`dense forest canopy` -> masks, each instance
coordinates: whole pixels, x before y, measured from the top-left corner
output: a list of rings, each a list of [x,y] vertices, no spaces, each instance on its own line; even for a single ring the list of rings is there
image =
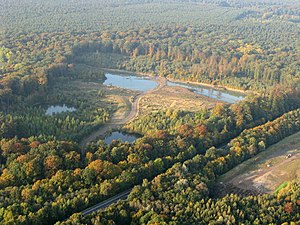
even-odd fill
[[[115,28],[120,29],[167,25],[194,25],[199,26],[211,24],[212,25],[231,25],[235,26],[244,21],[248,21],[254,23],[264,21],[268,22],[270,18],[280,21],[281,20],[296,24],[299,19],[299,5],[296,0],[282,1],[277,0],[263,1],[256,0],[230,1],[217,0],[193,1],[176,0],[170,1],[166,0],[162,1],[125,1],[120,0],[108,1],[103,0],[99,1],[92,0],[82,1],[69,1],[63,0],[45,1],[39,0],[23,1],[3,0],[1,9],[1,31],[9,31],[13,30],[17,32],[32,31],[44,32],[47,31],[96,31]]]
[[[104,43],[105,47],[101,51],[105,53],[113,52],[133,57],[123,68],[140,72],[157,73],[162,76],[169,75],[173,78],[199,81],[207,83],[221,83],[225,85],[246,89],[258,89],[262,90],[277,84],[288,84],[297,83],[299,79],[299,28],[297,20],[299,20],[299,6],[296,1],[268,1],[245,1],[116,1],[18,1],[3,1],[2,13],[0,52],[0,76],[7,76],[19,74],[28,75],[27,80],[34,77],[41,84],[47,82],[44,78],[47,68],[55,66],[60,63],[67,63],[66,58],[71,55],[74,48],[80,43],[89,42]],[[113,44],[113,50],[108,46]],[[154,48],[151,54],[150,49]]]
[[[300,67],[299,60],[300,6],[298,0],[118,0],[55,0],[51,1],[33,0],[1,0],[0,17],[0,224],[193,224],[297,224],[300,220],[300,196],[299,179],[288,181],[272,194],[242,196],[233,194],[222,196],[215,195],[219,176],[286,137],[300,131]],[[235,104],[227,104],[220,102],[210,109],[202,108],[195,112],[170,109],[148,112],[123,126],[121,130],[141,135],[133,144],[116,140],[106,145],[102,140],[85,146],[79,145],[85,137],[110,122],[120,108],[118,101],[130,105],[140,93],[103,85],[106,78],[102,68],[121,69],[179,81],[205,83],[214,87],[235,88],[248,94],[244,100]],[[132,189],[128,199],[102,211],[85,217],[79,212],[127,189]],[[60,113],[50,116],[45,114],[45,105],[65,104],[74,107],[75,111]]]

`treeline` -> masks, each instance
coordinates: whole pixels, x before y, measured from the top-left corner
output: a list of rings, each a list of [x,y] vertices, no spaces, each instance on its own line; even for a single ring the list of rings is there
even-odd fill
[[[160,224],[164,225],[169,224],[175,225],[184,224],[198,224],[202,225],[211,224],[237,224],[241,223],[246,224],[271,224],[269,223],[288,225],[296,225],[299,221],[299,215],[296,210],[299,210],[299,183],[295,182],[290,182],[288,186],[280,191],[279,195],[263,195],[243,197],[237,195],[231,194],[219,199],[202,199],[197,201],[197,193],[194,194],[192,201],[187,202],[183,199],[187,196],[182,193],[177,193],[174,198],[180,198],[180,203],[174,204],[170,204],[167,206],[160,201],[156,201],[155,208],[151,208],[147,213],[144,211],[136,211],[136,207],[132,204],[139,205],[138,199],[143,198],[143,202],[150,198],[155,198],[157,195],[148,192],[138,197],[133,191],[132,194],[135,199],[130,198],[130,201],[122,202],[115,204],[104,211],[99,211],[91,215],[84,217],[80,214],[74,214],[67,221],[55,223],[58,224],[68,224],[107,225],[123,225],[154,224]],[[168,221],[170,215],[173,215],[173,221]],[[148,185],[145,181],[143,185]],[[187,193],[192,195],[191,191]],[[148,206],[153,206],[153,203]]]
[[[98,78],[103,81],[103,74],[97,72],[91,67],[82,69],[80,65],[74,65],[74,60],[82,59],[83,62],[91,59],[90,55],[109,53],[109,57],[117,57],[116,62],[111,64],[128,70],[154,74],[182,80],[202,82],[255,90],[263,90],[279,84],[284,85],[298,85],[300,77],[296,44],[298,28],[290,24],[277,23],[273,22],[267,26],[263,24],[258,25],[225,27],[221,25],[208,25],[202,28],[187,26],[174,26],[154,28],[143,28],[131,30],[124,32],[120,31],[116,32],[72,33],[63,32],[59,33],[22,34],[15,36],[7,36],[1,41],[0,58],[1,62],[0,69],[0,98],[1,106],[13,104],[31,95],[39,95],[47,89],[47,84],[52,84],[60,77],[66,77],[70,79],[89,79]],[[97,63],[98,58],[94,57],[94,62],[97,66],[102,63]],[[79,74],[85,74],[82,78]]]
[[[267,147],[300,130],[300,110],[298,109],[287,113],[275,120],[254,128],[246,130],[230,142],[226,147],[219,149],[212,148],[207,151],[205,155],[198,155],[181,163],[177,163],[170,169],[166,172],[156,177],[150,182],[144,180],[142,185],[136,186],[132,191],[128,199],[125,203],[119,203],[103,212],[95,213],[87,217],[83,217],[79,214],[74,214],[68,221],[57,224],[76,224],[80,223],[89,224],[181,224],[268,224],[272,223],[280,224],[300,221],[300,205],[299,198],[300,194],[299,183],[295,182],[291,182],[287,187],[280,190],[277,195],[269,195],[242,197],[235,195],[228,195],[222,198],[216,199],[209,198],[210,187],[215,178],[247,159],[262,151]]]
[[[162,173],[175,164],[174,169],[180,164],[194,157],[204,163],[206,179],[197,179],[198,188],[205,187],[207,179],[212,179],[218,174],[210,165],[215,163],[222,157],[231,152],[222,151],[221,157],[219,152],[210,150],[206,157],[202,155],[208,148],[222,144],[224,140],[223,133],[207,130],[199,133],[195,136],[185,132],[172,134],[165,130],[158,130],[144,136],[132,144],[115,141],[108,146],[100,142],[87,148],[84,155],[80,156],[76,146],[66,147],[60,147],[63,142],[53,142],[50,138],[4,139],[0,142],[2,171],[0,197],[1,201],[0,218],[4,223],[29,224],[49,224],[66,218],[75,212],[78,212],[111,196],[142,182],[145,178],[150,179]],[[283,92],[278,92],[278,96],[270,93],[270,97],[265,97],[259,106],[255,111],[259,112],[261,108],[268,112],[265,118],[259,118],[251,123],[241,124],[239,129],[250,127],[267,120],[269,114],[275,117],[294,108],[300,107],[295,103],[286,108],[278,104],[276,108],[264,108],[267,101],[276,102],[274,98],[289,100]],[[271,124],[272,126],[285,119],[285,131],[282,136],[296,131],[299,127],[299,110],[287,114]],[[211,113],[211,117],[221,121],[230,118],[235,121],[234,114],[222,114],[218,105]],[[218,167],[221,171],[229,169],[226,159],[222,161],[226,162]],[[243,106],[242,111],[247,109],[249,105],[258,103],[250,98],[249,103]],[[235,157],[239,160],[245,160],[238,155],[233,158],[227,157],[233,160],[229,166],[233,166]],[[236,131],[227,134],[228,140],[233,137]],[[216,136],[208,142],[204,141],[212,136]],[[190,170],[198,168],[193,163]],[[273,114],[274,110],[278,112],[278,115]],[[17,180],[17,184],[9,182]],[[225,110],[227,105],[220,108]],[[280,133],[283,127],[279,126]],[[74,160],[74,165],[69,164]],[[171,187],[166,184],[165,188]]]
[[[59,140],[70,140],[78,142],[88,135],[94,130],[98,128],[109,120],[111,114],[116,108],[116,104],[106,104],[104,100],[106,96],[104,92],[95,87],[88,88],[88,91],[85,91],[88,85],[85,81],[103,82],[104,78],[104,73],[94,68],[83,65],[78,65],[68,72],[69,77],[57,77],[55,82],[48,86],[48,83],[40,87],[45,90],[36,92],[33,89],[33,93],[26,97],[17,95],[11,96],[10,100],[14,99],[17,103],[13,104],[13,100],[9,105],[5,103],[1,104],[0,120],[1,124],[0,133],[0,137],[11,138],[16,136],[20,138],[34,136],[54,136]],[[45,113],[50,106],[56,107],[66,105],[75,109],[75,112],[55,113],[51,115]],[[86,85],[78,85],[82,80]]]
[[[85,52],[89,54],[96,51],[117,53],[130,56],[130,60],[120,67],[129,70],[153,74],[157,74],[175,79],[208,83],[236,87],[246,90],[250,89],[258,90],[262,90],[278,84],[291,85],[299,80],[298,65],[295,64],[297,56],[296,50],[291,41],[289,50],[285,47],[277,48],[275,46],[282,42],[278,38],[278,33],[272,33],[271,35],[275,35],[270,42],[266,45],[265,40],[270,38],[270,33],[265,33],[267,29],[272,31],[273,27],[257,26],[256,27],[240,28],[231,31],[235,36],[234,40],[229,40],[219,32],[213,32],[208,35],[200,29],[188,27],[167,28],[155,30],[149,29],[137,30],[133,33],[121,33],[117,34],[111,33],[105,33],[101,42],[93,44],[89,42],[88,44],[75,48],[74,52]],[[220,27],[211,27],[206,30],[215,29],[223,29]],[[240,40],[240,31],[244,36],[243,41]],[[224,38],[220,41],[220,34]],[[279,24],[273,25],[277,27],[282,25]],[[254,36],[259,33],[259,37]]]
[[[282,90],[276,88],[268,93],[249,97],[245,100],[233,105],[217,104],[211,111],[204,109],[195,113],[178,110],[170,110],[155,112],[140,118],[128,124],[124,127],[126,131],[147,134],[153,131],[167,130],[170,133],[186,139],[193,138],[199,143],[211,143],[218,142],[222,143],[238,134],[244,129],[256,126],[278,117],[283,113],[299,107],[299,103],[297,91],[285,92],[288,90]]]
[[[81,65],[74,65],[73,62],[68,62],[67,58],[72,55],[72,49],[74,45],[84,39],[86,35],[73,35],[66,33],[41,33],[39,34],[30,34],[8,37],[1,41],[2,48],[0,50],[0,55],[2,54],[3,61],[0,67],[0,97],[1,107],[9,105],[35,95],[42,95],[47,90],[49,85],[55,84],[58,79],[62,77],[72,80],[77,79],[86,81],[89,80],[96,80],[101,81],[105,80],[104,73],[95,68]]]

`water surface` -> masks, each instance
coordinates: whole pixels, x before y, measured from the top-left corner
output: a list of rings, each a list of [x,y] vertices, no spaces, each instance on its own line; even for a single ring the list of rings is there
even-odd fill
[[[116,74],[106,73],[105,75],[107,79],[105,80],[104,85],[110,85],[119,87],[132,90],[143,91],[147,91],[153,89],[157,86],[157,82],[146,77],[143,77],[132,74],[129,75],[125,74]],[[241,100],[246,96],[242,94],[237,92],[225,90],[221,90],[211,87],[194,84],[167,81],[167,86],[178,86],[183,87],[189,89],[198,94],[200,94],[211,98],[230,103],[235,103]]]
[[[105,75],[107,79],[105,80],[104,85],[108,85],[115,86],[127,89],[139,91],[147,91],[152,89],[156,87],[158,83],[148,78],[135,75],[125,75],[106,73]]]
[[[138,138],[134,135],[130,134],[121,132],[122,131],[115,131],[113,132],[104,139],[104,142],[107,144],[112,144],[110,143],[114,140],[121,140],[123,142],[127,142],[131,143],[135,141]]]
[[[172,82],[168,81],[167,84],[170,86],[178,86],[183,87],[189,89],[198,94],[200,94],[211,98],[230,103],[235,103],[241,100],[245,97],[244,95],[237,92],[234,92],[226,90],[219,90],[212,87],[205,86],[193,84],[185,84],[176,82]]]
[[[67,107],[64,103],[63,106],[58,105],[54,106],[47,107],[49,108],[46,111],[46,115],[50,115],[50,116],[55,114],[57,113],[68,112],[72,112],[77,110],[73,107]]]

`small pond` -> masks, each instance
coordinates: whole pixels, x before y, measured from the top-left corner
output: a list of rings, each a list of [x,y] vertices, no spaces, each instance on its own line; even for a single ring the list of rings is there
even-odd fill
[[[157,82],[154,81],[148,78],[139,76],[132,74],[133,75],[129,75],[123,74],[125,75],[106,73],[105,75],[107,79],[105,80],[104,85],[108,85],[115,86],[127,89],[138,91],[146,91],[150,90],[154,88],[158,85]]]
[[[61,107],[61,105],[52,106],[48,107],[48,109],[46,111],[46,115],[50,115],[50,116],[55,114],[57,113],[68,112],[72,112],[77,110],[73,107],[67,107],[64,103]]]
[[[113,132],[104,139],[104,142],[107,144],[112,144],[110,143],[114,140],[121,140],[123,142],[127,142],[131,143],[135,141],[137,138],[137,136],[131,134],[120,132],[122,131],[115,131]]]
[[[198,94],[199,94],[215,99],[223,101],[230,103],[235,103],[241,100],[245,97],[244,95],[237,92],[233,92],[231,91],[214,89],[213,87],[204,86],[193,84],[185,84],[176,82],[172,82],[168,81],[167,84],[170,86],[178,86],[186,88],[191,90]]]

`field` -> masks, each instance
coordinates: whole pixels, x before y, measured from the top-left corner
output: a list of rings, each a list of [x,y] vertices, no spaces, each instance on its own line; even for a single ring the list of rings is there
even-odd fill
[[[225,188],[224,192],[238,192],[242,194],[261,193],[271,193],[275,191],[278,186],[287,181],[294,179],[300,181],[300,132],[299,132],[284,139],[278,143],[270,147],[263,152],[241,164],[220,177],[219,182],[219,186]],[[288,157],[289,153],[291,157]]]
[[[106,108],[110,110],[108,111],[114,112],[113,116],[118,118],[126,114],[130,105],[129,98],[137,93],[136,92],[124,89],[120,89],[116,87],[110,86],[109,87],[104,85],[100,82],[78,81],[72,81],[65,84],[63,90],[59,84],[55,89],[56,93],[58,93],[64,96],[68,99],[76,96],[76,98],[84,102],[89,104],[92,108]]]
[[[142,97],[139,104],[139,112],[138,116],[142,116],[152,112],[163,110],[172,109],[177,109],[194,112],[204,107],[208,108],[212,108],[218,101],[207,97],[196,94],[183,87],[176,87],[166,86],[156,92],[147,95]]]
[[[110,121],[99,129],[89,135],[81,141],[81,146],[85,146],[89,142],[102,138],[106,135],[108,131],[119,129],[125,124],[141,117],[155,111],[171,109],[178,109],[188,111],[196,111],[203,107],[212,108],[217,102],[216,100],[203,96],[194,93],[185,88],[179,87],[171,87],[166,85],[167,83],[165,78],[158,78],[157,80],[159,84],[156,88],[142,93],[111,86],[107,86],[94,82],[79,82],[75,83],[73,89],[78,89],[84,92],[95,91],[97,88],[102,94],[103,99],[102,101],[105,107],[107,107],[111,104],[113,111]],[[93,97],[97,102],[97,95]],[[118,71],[117,69],[112,71]]]
[[[157,88],[144,92],[128,90],[112,86],[107,86],[102,84],[105,79],[105,72],[112,71],[122,74],[127,72],[123,70],[106,69],[110,67],[115,67],[124,60],[119,55],[113,54],[109,56],[109,59],[102,61],[105,55],[96,54],[86,55],[81,58],[76,58],[75,63],[69,73],[72,79],[68,80],[64,78],[60,78],[61,80],[52,84],[47,93],[47,102],[54,104],[66,104],[74,107],[78,110],[72,116],[80,117],[84,121],[83,117],[92,120],[84,125],[85,130],[81,129],[80,138],[76,136],[81,146],[85,146],[89,142],[98,140],[112,130],[119,129],[126,123],[155,111],[171,109],[178,109],[188,111],[196,111],[203,107],[212,108],[217,101],[204,96],[198,95],[182,87],[168,87],[166,78],[157,78],[159,85]],[[90,59],[88,64],[82,59]],[[104,119],[105,123],[99,120]],[[69,120],[64,117],[63,120]],[[46,133],[52,135],[52,132]],[[83,124],[78,121],[78,124]],[[29,133],[31,135],[36,133]]]
[[[194,112],[204,107],[211,109],[218,101],[214,99],[197,94],[183,87],[169,86],[166,85],[166,80],[162,79],[158,81],[160,84],[160,88],[145,93],[141,96],[139,96],[139,100],[137,103],[136,115],[136,119],[152,112],[169,109],[177,109]],[[99,90],[103,90],[105,94],[105,99],[112,104],[117,103],[118,111],[115,112],[112,119],[120,120],[128,115],[132,109],[131,108],[132,103],[130,101],[130,96],[135,96],[138,92],[122,89],[115,87],[107,87],[100,84],[89,82],[91,83],[83,83],[77,85],[79,89],[90,87],[88,89],[98,85]],[[108,72],[127,73],[131,74],[133,72],[128,72],[124,70],[112,69],[102,69],[111,67],[116,68],[126,59],[117,54],[109,54],[109,61],[105,55],[101,54],[85,54],[81,57],[77,57],[76,60],[81,63],[84,63],[79,65],[101,71]],[[149,74],[141,74],[146,76]],[[89,90],[81,90],[85,92]]]
[[[108,87],[96,82],[86,82],[74,83],[71,89],[80,89],[82,93],[86,92],[89,93],[95,88],[99,90],[102,94],[102,105],[105,101],[105,107],[110,106],[114,106],[113,113],[110,123],[120,125],[130,121],[132,118],[137,119],[140,117],[156,111],[171,109],[177,109],[194,112],[204,107],[211,109],[218,101],[195,93],[183,87],[167,86],[166,79],[161,78],[158,82],[160,84],[158,88],[149,91],[137,96],[138,92],[123,89],[116,87]],[[83,54],[75,58],[76,68],[88,68],[95,73],[98,71],[108,72],[127,73],[131,74],[132,73],[124,70],[112,69],[107,68],[116,68],[129,59],[119,54],[114,54],[90,53],[88,54]],[[135,104],[131,101],[133,96],[138,97],[137,101]],[[82,71],[78,71],[84,76]],[[140,74],[146,76],[150,74]],[[96,94],[96,100],[98,97]]]

